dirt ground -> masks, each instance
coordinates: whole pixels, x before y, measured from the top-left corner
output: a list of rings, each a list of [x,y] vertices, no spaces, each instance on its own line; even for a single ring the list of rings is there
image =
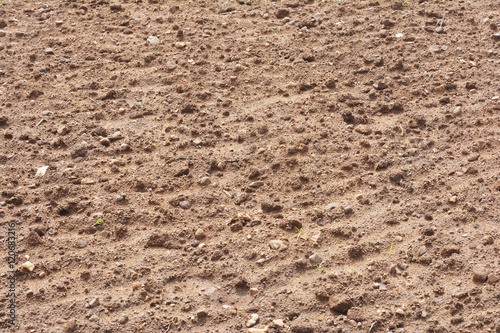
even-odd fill
[[[0,217],[2,295],[0,313],[0,332],[14,332],[500,332],[500,54],[500,2],[491,0],[465,0],[227,1],[48,1],[4,0],[0,6]],[[8,225],[15,225],[16,320],[13,326],[10,321]]]

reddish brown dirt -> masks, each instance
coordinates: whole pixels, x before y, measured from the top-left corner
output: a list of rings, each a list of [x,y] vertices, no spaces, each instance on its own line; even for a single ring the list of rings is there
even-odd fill
[[[42,1],[3,0],[0,11],[0,206],[3,293],[0,314],[1,332],[500,332],[500,266],[499,31],[500,2],[487,0],[433,1],[288,1],[170,2]],[[17,224],[16,317],[15,326],[8,324],[7,223]],[[259,316],[257,324],[248,329],[247,321],[254,313]],[[37,169],[48,165],[45,175],[36,176]],[[32,272],[22,265],[28,260],[35,265]],[[157,36],[159,44],[149,43],[149,36]]]

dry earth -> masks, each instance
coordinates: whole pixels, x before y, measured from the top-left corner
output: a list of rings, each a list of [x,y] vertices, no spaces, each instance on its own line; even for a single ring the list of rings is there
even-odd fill
[[[0,326],[2,332],[458,332],[500,332],[500,167],[499,130],[500,98],[500,2],[492,0],[255,1],[41,1],[4,0],[0,7],[0,196],[2,283]],[[16,325],[9,324],[8,225],[16,224]]]

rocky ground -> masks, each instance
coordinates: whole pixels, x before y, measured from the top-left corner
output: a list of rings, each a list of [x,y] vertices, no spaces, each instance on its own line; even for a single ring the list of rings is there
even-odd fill
[[[0,326],[2,332],[500,332],[500,141],[500,56],[500,1],[468,0],[236,1],[48,1],[4,0],[0,6],[0,200],[2,279]],[[16,323],[9,324],[8,228],[16,224]]]

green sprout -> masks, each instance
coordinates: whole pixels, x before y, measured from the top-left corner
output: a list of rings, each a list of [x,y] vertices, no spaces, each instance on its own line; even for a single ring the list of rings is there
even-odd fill
[[[15,49],[12,49],[12,57],[14,55],[15,51]]]
[[[474,228],[475,219],[474,217],[472,221],[472,225]]]
[[[94,223],[94,227],[95,226],[103,224],[103,222],[102,218],[100,218]]]
[[[321,264],[316,264],[316,267],[319,272],[322,273],[321,266]]]
[[[393,245],[394,244],[392,241],[389,253],[390,255],[392,253]]]
[[[294,228],[299,232],[299,236],[302,234],[303,230],[303,228],[300,228],[300,229],[297,227]]]
[[[435,129],[433,129],[433,135],[432,135],[434,138],[435,134]]]
[[[156,144],[154,143],[151,144],[153,145],[151,146],[156,147]]]

